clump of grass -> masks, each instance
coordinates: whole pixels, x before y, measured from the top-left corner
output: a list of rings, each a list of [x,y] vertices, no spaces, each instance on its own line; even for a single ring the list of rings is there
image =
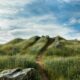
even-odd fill
[[[49,59],[49,57],[45,59],[44,62],[44,67],[46,71],[46,72],[48,75],[50,80],[80,80],[80,58],[76,57],[78,58],[74,57],[70,58],[72,57],[69,58],[59,58],[51,59],[51,56]]]

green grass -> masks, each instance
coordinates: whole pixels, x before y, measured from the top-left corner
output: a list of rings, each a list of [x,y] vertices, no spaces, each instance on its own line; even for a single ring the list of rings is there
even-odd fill
[[[61,56],[66,57],[73,56],[80,55],[80,42],[74,42],[76,41],[71,42],[69,41],[63,40],[61,41],[53,42],[47,49],[45,52],[45,55],[48,56]],[[58,44],[58,46],[54,46],[57,45]]]
[[[35,62],[35,56],[27,55],[16,55],[14,56],[0,56],[0,69],[4,69],[15,68],[19,67],[23,68],[32,67],[37,68],[37,66]]]
[[[36,63],[35,62],[37,55],[41,54],[39,53],[43,54],[43,60],[44,68],[50,80],[80,80],[80,57],[79,59],[80,55],[80,41],[74,40],[66,40],[63,38],[58,36],[54,38],[49,38],[47,35],[46,37],[44,36],[40,37],[36,36],[34,37],[33,37],[29,39],[25,40],[21,39],[16,39],[11,41],[6,44],[2,45],[0,45],[0,70],[16,68],[35,68],[38,72],[38,67]],[[40,78],[36,79],[38,80]]]
[[[26,50],[27,53],[35,55],[38,55],[45,46],[47,44],[48,40],[48,38],[43,36],[44,37],[42,37],[33,45],[27,49]]]
[[[38,71],[38,67],[36,63],[35,62],[35,56],[33,55],[17,55],[13,56],[15,55],[11,56],[5,55],[7,56],[0,56],[0,71],[8,69],[20,68],[24,68],[22,69],[27,68],[34,68],[36,71],[34,79],[35,78],[34,80],[40,80],[40,75]]]
[[[50,57],[48,57],[44,59],[44,66],[46,73],[47,73],[50,80],[80,80],[80,58],[78,57],[70,57],[66,58],[62,57],[54,57],[56,58]]]
[[[15,39],[7,43],[7,45],[12,44],[13,44],[13,45],[21,42],[25,40],[24,39],[18,38]]]
[[[32,45],[40,38],[36,36],[34,37],[33,37],[27,40],[19,39],[15,39],[11,41],[6,44],[5,43],[2,47],[1,45],[0,51],[0,55],[10,55],[21,54],[28,53],[26,51],[28,47],[32,46]]]

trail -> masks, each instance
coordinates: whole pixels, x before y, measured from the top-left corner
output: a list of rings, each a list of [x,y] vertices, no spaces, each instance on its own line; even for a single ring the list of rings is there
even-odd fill
[[[39,71],[41,75],[41,79],[44,80],[49,80],[47,75],[44,69],[44,65],[42,61],[43,55],[44,57],[44,53],[48,47],[49,46],[53,43],[54,40],[49,38],[48,39],[48,40],[46,44],[45,46],[44,44],[44,46],[40,51],[36,59],[36,62],[38,66]]]
[[[36,62],[38,66],[40,75],[41,75],[41,79],[44,80],[48,80],[48,78],[44,70],[44,66],[42,62],[42,58],[43,56],[42,55],[38,55],[36,59]]]

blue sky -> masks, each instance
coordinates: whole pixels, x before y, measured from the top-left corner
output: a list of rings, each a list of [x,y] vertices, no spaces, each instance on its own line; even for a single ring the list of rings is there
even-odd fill
[[[0,43],[4,43],[12,39],[17,38],[28,38],[32,36],[39,35],[39,36],[44,35],[48,35],[52,37],[59,35],[65,38],[70,39],[80,39],[80,0],[0,0]]]

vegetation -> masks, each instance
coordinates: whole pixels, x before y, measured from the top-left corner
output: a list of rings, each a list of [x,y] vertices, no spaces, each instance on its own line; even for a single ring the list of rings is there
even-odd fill
[[[80,80],[80,58],[78,57],[67,57],[69,58],[58,57],[54,58],[48,57],[49,58],[45,58],[44,63],[44,67],[47,73],[50,80]]]
[[[33,37],[29,39],[25,40],[26,39],[15,39],[5,44],[1,45],[0,46],[0,71],[4,69],[14,68],[18,68],[18,67],[22,68],[26,68],[30,67],[35,68],[38,72],[39,70],[37,69],[39,69],[37,64],[36,61],[37,56],[42,55],[42,61],[41,59],[43,65],[44,65],[43,67],[45,71],[49,78],[49,80],[80,80],[80,41],[76,40],[67,40],[59,36],[53,38],[49,38],[49,36],[44,36],[40,37],[37,36]],[[39,76],[37,79],[38,80]]]
[[[65,41],[61,40],[63,41],[57,41],[52,43],[47,49],[45,53],[47,56],[56,56],[54,55],[59,56],[67,57],[72,56],[80,55],[80,44],[79,46],[80,42],[74,42],[76,41],[71,42],[67,41],[63,40]]]
[[[36,63],[35,62],[35,56],[33,55],[34,56],[28,55],[15,55],[11,56],[8,55],[4,56],[0,56],[0,71],[8,69],[21,68],[34,68],[36,71],[35,75],[36,75],[34,80],[41,80],[40,77],[41,79],[39,72],[38,71],[38,67]]]

